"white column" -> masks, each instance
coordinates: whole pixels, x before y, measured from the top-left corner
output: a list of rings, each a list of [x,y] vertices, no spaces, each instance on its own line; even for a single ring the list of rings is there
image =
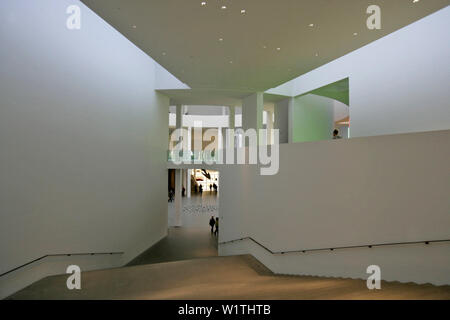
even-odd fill
[[[189,154],[190,146],[190,135],[187,127],[183,131],[183,150],[185,150],[187,151],[183,153],[183,158],[185,162],[190,160],[190,152]],[[188,111],[188,106],[184,105],[181,109],[182,117],[181,124],[181,128],[183,128],[184,123],[183,119],[185,114],[186,115]],[[186,186],[186,185],[187,184],[183,185]]]
[[[289,98],[288,103],[288,143],[293,143],[294,138],[293,140],[294,121],[294,98]]]
[[[192,144],[192,127],[188,127],[187,130],[188,130],[187,135],[187,146],[189,160],[188,158],[189,163],[191,163]]]
[[[218,127],[217,130],[217,140],[218,138],[217,145],[217,163],[221,164],[223,159],[224,150],[226,147],[226,139],[225,135],[226,129],[225,127]],[[227,112],[227,107],[223,106],[222,109],[222,116],[226,116]]]
[[[230,106],[229,109],[229,129],[235,129],[235,106]],[[235,144],[235,137],[231,138],[233,139],[228,139],[228,143],[230,148],[234,148]]]
[[[176,107],[176,129],[181,129],[182,127],[182,116],[183,118],[182,112],[183,106],[179,104],[177,104]],[[177,150],[176,158],[178,161],[179,157],[178,151]]]
[[[225,147],[225,146],[224,140],[225,142],[224,134],[224,130],[225,132],[226,128],[219,127],[218,129],[217,127],[217,132],[218,138],[217,147],[219,151],[222,151]]]
[[[220,190],[220,172],[218,172],[217,178],[217,182],[216,183],[218,187],[219,192]]]
[[[191,169],[187,169],[187,183],[186,192],[187,198],[190,198],[191,196]]]
[[[185,190],[186,192],[187,178],[187,171],[186,169],[182,169],[182,189],[184,186]]]
[[[229,109],[229,127],[230,129],[234,129],[235,127],[235,106],[230,106]]]
[[[176,169],[175,172],[175,226],[177,227],[181,227],[182,223],[182,174],[181,169]]]
[[[257,92],[243,99],[242,114],[242,129],[245,131],[249,129],[255,129],[257,134],[258,140],[259,142],[259,129],[263,129],[263,113],[264,109],[263,92]],[[244,145],[248,144],[246,141]]]
[[[268,145],[273,144],[273,131],[274,127],[273,116],[273,111],[267,111],[267,132],[267,143]]]
[[[290,99],[286,99],[275,103],[274,109],[275,116],[274,125],[274,129],[279,129],[279,143],[288,143],[289,139],[289,104]]]
[[[179,104],[177,105],[176,106],[176,128],[178,129],[182,127],[182,119],[183,115],[182,112],[183,106]]]
[[[242,127],[244,131],[251,128],[258,130],[262,128],[263,124],[263,113],[264,109],[263,100],[263,92],[257,92],[243,99],[242,114]]]

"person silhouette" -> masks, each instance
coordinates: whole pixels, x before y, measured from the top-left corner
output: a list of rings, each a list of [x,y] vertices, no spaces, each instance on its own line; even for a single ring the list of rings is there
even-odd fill
[[[214,231],[215,221],[215,220],[213,216],[212,215],[210,221],[209,219],[209,224],[211,228],[211,233],[212,235]]]
[[[333,132],[333,139],[342,139],[341,135],[340,137],[339,134],[339,130],[335,129]]]

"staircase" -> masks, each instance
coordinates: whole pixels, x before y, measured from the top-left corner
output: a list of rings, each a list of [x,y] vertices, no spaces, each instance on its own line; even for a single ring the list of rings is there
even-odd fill
[[[419,285],[410,283],[382,282],[382,290],[367,290],[365,281],[361,280],[300,276],[283,276],[274,274],[250,255],[241,256],[214,257],[144,265],[86,272],[82,273],[81,282],[81,290],[68,290],[66,286],[67,275],[62,275],[47,277],[12,295],[7,299],[194,299],[222,299],[323,299],[450,299],[450,286]]]

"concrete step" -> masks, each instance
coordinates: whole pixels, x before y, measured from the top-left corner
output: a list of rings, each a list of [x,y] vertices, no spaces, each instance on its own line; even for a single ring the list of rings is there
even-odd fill
[[[382,290],[371,291],[367,289],[365,281],[361,280],[298,276],[294,277],[275,275],[252,256],[248,255],[241,256],[214,257],[127,267],[87,272],[82,273],[81,290],[68,290],[66,286],[67,275],[52,276],[39,281],[9,297],[9,299],[208,299],[348,299],[450,299],[450,286],[438,287],[429,285],[404,284],[392,282],[382,282]]]

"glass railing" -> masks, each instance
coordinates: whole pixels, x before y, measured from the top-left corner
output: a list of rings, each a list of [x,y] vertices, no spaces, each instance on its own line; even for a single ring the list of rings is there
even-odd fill
[[[171,162],[213,162],[218,160],[218,153],[214,150],[191,151],[175,150],[168,150],[168,161]]]

